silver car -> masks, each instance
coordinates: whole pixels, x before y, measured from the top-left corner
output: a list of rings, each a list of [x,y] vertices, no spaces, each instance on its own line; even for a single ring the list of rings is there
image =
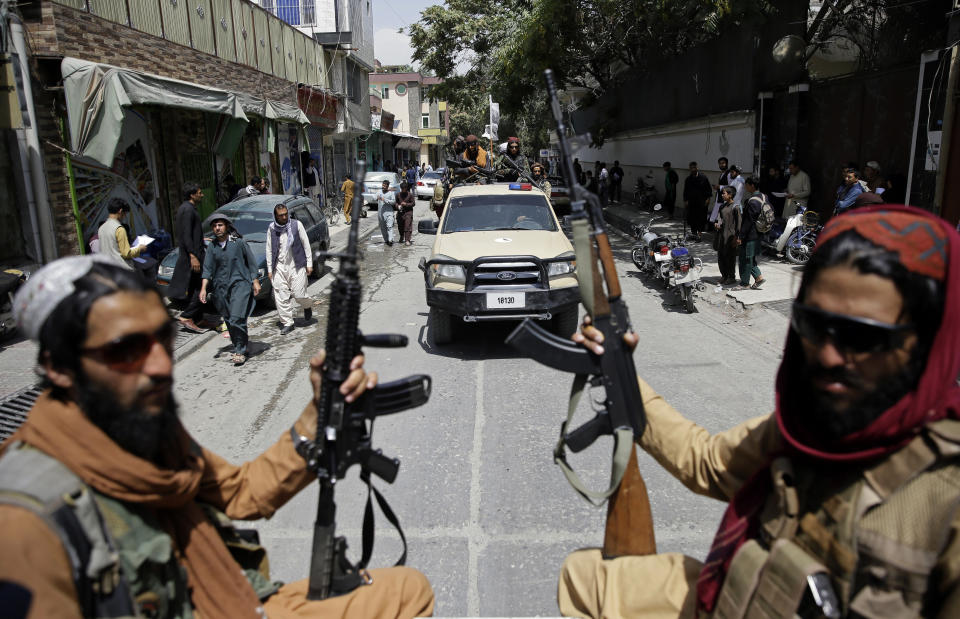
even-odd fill
[[[432,171],[423,174],[418,181],[416,189],[417,197],[420,199],[431,199],[434,194],[434,188],[437,182],[442,178],[442,174],[438,172]]]
[[[376,195],[382,188],[382,183],[385,179],[390,182],[390,190],[397,192],[400,190],[400,178],[398,174],[394,172],[374,171],[366,172],[363,184],[362,193],[365,204],[377,207]]]

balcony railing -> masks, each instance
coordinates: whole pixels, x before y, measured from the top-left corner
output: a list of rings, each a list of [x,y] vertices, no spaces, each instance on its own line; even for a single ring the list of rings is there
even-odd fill
[[[273,0],[269,11],[247,0],[52,0],[59,3],[135,29],[236,63],[243,64],[287,81],[310,85],[329,86],[322,47],[310,37],[287,23],[277,15],[292,16],[295,7],[300,21],[315,9],[313,0]]]

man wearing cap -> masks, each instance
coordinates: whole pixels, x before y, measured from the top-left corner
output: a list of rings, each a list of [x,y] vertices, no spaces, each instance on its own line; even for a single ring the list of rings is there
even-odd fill
[[[280,335],[286,335],[294,329],[294,305],[303,306],[304,320],[309,320],[312,316],[311,300],[306,293],[307,279],[313,272],[313,260],[310,242],[304,227],[298,220],[289,217],[287,206],[281,203],[274,207],[274,221],[268,226],[266,245],[267,266],[275,304],[281,324]]]
[[[884,180],[881,174],[881,169],[878,161],[868,161],[865,165],[862,171],[862,180],[866,183],[868,191],[877,194],[882,194],[885,187]]]
[[[28,419],[0,449],[0,615],[7,617],[202,617],[206,619],[274,617],[411,617],[431,614],[433,603],[429,582],[410,567],[371,571],[372,582],[344,595],[321,601],[306,601],[306,580],[284,585],[270,580],[264,548],[240,538],[230,521],[267,518],[315,479],[297,452],[289,430],[258,457],[237,467],[198,444],[182,425],[173,393],[173,344],[176,331],[159,293],[135,274],[98,255],[60,258],[35,273],[16,297],[15,310],[24,333],[39,344],[38,364],[46,387],[30,411]],[[367,374],[358,356],[340,390],[348,403],[376,385],[376,374]],[[316,409],[310,401],[293,424],[294,433],[312,437],[317,426]],[[322,350],[309,361],[314,398],[319,392],[325,356]]]
[[[212,228],[215,238],[208,248],[203,265],[200,301],[205,304],[210,297],[219,313],[225,319],[234,351],[231,359],[235,366],[243,365],[247,358],[248,333],[247,328],[247,318],[252,313],[255,302],[254,298],[260,291],[257,263],[250,249],[242,238],[230,234],[233,222],[223,213],[215,213],[206,221]]]
[[[547,179],[544,166],[541,162],[534,162],[531,166],[531,178],[543,191],[548,201],[552,204],[551,196],[552,188],[551,184]]]
[[[516,137],[509,137],[508,139],[506,152],[499,157],[496,164],[497,174],[497,179],[506,182],[515,182],[519,180],[523,180],[524,175],[530,175],[530,169],[526,158],[520,151],[519,139]]]
[[[480,146],[478,138],[475,135],[471,134],[465,138],[465,149],[460,155],[462,159],[469,164],[468,167],[471,173],[476,173],[478,168],[488,168],[490,162],[488,158],[488,153]]]
[[[641,380],[647,426],[638,443],[692,491],[729,503],[705,562],[676,553],[603,559],[598,550],[577,551],[567,558],[560,578],[559,599],[561,613],[576,616],[699,617],[801,616],[810,617],[960,617],[960,385],[960,236],[947,222],[919,209],[873,205],[831,220],[821,232],[815,252],[805,266],[776,383],[775,411],[714,435],[683,417]],[[573,338],[600,355],[602,336],[589,325]],[[632,333],[624,338],[632,346],[638,338]]]

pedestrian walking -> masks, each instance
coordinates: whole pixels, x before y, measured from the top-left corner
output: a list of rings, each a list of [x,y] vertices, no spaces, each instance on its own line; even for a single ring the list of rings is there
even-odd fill
[[[707,204],[710,200],[712,193],[712,188],[705,175],[699,171],[697,162],[691,161],[689,165],[689,176],[685,179],[683,197],[686,210],[686,220],[697,242],[702,241],[702,232],[704,231],[707,219]]]
[[[621,189],[624,176],[624,171],[618,160],[615,160],[613,166],[610,170],[610,186],[611,200],[619,204],[621,200]]]
[[[352,175],[348,173],[344,175],[344,179],[339,190],[344,196],[343,211],[346,224],[350,224],[352,208],[356,184],[352,179]]]
[[[749,289],[759,290],[765,280],[757,263],[757,256],[759,252],[760,234],[756,228],[756,221],[760,217],[763,205],[768,200],[759,190],[759,181],[752,176],[744,180],[745,192],[747,200],[743,207],[743,213],[737,241],[739,252],[739,264],[740,284],[736,289]],[[751,275],[754,280],[751,285]]]
[[[718,264],[721,275],[720,285],[730,285],[736,283],[736,264],[738,252],[737,238],[742,226],[742,211],[734,201],[736,190],[733,186],[726,186],[721,189],[720,193],[723,204],[719,210],[717,219],[714,225],[716,231],[713,248],[718,252]]]
[[[675,211],[675,207],[677,191],[677,187],[679,183],[679,177],[676,171],[672,169],[671,162],[668,161],[663,163],[662,167],[665,174],[665,186],[664,207],[672,218]]]
[[[269,577],[267,551],[245,535],[242,539],[230,521],[268,518],[316,478],[290,436],[310,435],[317,426],[314,400],[321,389],[323,352],[309,360],[310,396],[277,433],[277,441],[256,458],[238,467],[198,443],[178,418],[173,351],[176,329],[157,290],[132,273],[100,256],[73,256],[51,262],[29,277],[14,305],[21,331],[39,346],[38,363],[47,386],[33,405],[26,420],[0,448],[0,613],[5,617],[203,617],[207,618],[316,617],[395,619],[433,614],[433,595],[423,574],[406,567],[371,570],[362,587],[322,601],[307,599],[307,579],[284,585]],[[340,390],[352,402],[377,382],[356,357]],[[223,398],[215,410],[202,411],[229,425],[233,404],[220,384],[210,384]],[[271,407],[259,412],[262,417],[288,414]]]
[[[309,321],[312,316],[312,301],[308,296],[306,290],[308,277],[313,273],[313,261],[310,242],[304,227],[298,220],[290,217],[286,206],[281,203],[274,206],[274,220],[267,229],[266,250],[268,275],[272,284],[272,292],[281,326],[280,335],[286,335],[294,329],[294,315],[295,305],[303,308],[304,320]]]
[[[388,180],[383,180],[381,190],[376,193],[375,198],[378,204],[378,214],[379,224],[383,240],[387,246],[392,246],[395,241],[395,236],[394,227],[395,219],[396,197],[395,192],[390,189],[390,184]]]
[[[179,317],[180,324],[184,329],[197,333],[205,332],[208,326],[203,321],[204,308],[199,296],[202,283],[201,272],[205,256],[205,247],[198,207],[204,193],[197,183],[189,182],[184,184],[182,192],[184,200],[178,208],[175,216],[174,231],[179,252],[173,275],[169,285],[168,295],[172,298],[186,298],[186,304]]]
[[[574,158],[574,173],[576,178],[575,182],[585,186],[585,178],[582,165],[580,163],[578,158]]]
[[[247,320],[255,305],[255,297],[260,291],[257,263],[246,242],[238,236],[231,234],[233,227],[231,219],[221,213],[215,213],[206,221],[212,228],[215,238],[208,248],[203,265],[200,301],[205,304],[211,298],[218,312],[225,319],[234,349],[232,360],[235,366],[243,365],[247,361],[248,345]]]
[[[416,193],[413,191],[408,183],[405,181],[401,183],[401,189],[396,198],[396,202],[399,216],[398,225],[400,233],[400,241],[406,246],[412,246],[413,213],[416,202]]]
[[[708,218],[709,223],[716,223],[720,207],[724,204],[721,194],[722,189],[729,185],[729,160],[725,157],[718,158],[718,167],[721,173],[718,179],[718,183],[712,186],[715,192],[715,200],[712,209]]]

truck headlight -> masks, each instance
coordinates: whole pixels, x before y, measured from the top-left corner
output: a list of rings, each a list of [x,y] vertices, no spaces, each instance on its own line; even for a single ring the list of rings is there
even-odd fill
[[[566,275],[575,273],[576,269],[576,262],[574,254],[565,254],[557,257],[559,258],[564,258],[566,260],[549,263],[547,271],[548,277],[552,277]]]
[[[434,284],[441,279],[449,282],[465,284],[465,271],[462,265],[456,264],[431,264],[430,268],[433,278]],[[448,256],[438,255],[433,259],[448,260],[452,260]]]

